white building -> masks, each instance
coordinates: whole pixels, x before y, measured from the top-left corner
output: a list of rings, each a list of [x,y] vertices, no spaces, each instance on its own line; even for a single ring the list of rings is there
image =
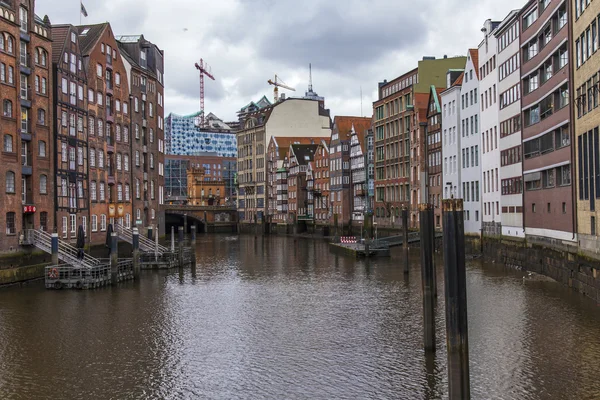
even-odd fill
[[[470,49],[468,53],[461,90],[460,101],[461,110],[460,119],[460,163],[462,186],[462,197],[464,201],[464,227],[465,233],[480,234],[482,226],[481,197],[481,178],[482,174],[481,145],[481,138],[479,128],[480,121],[479,95],[479,67],[478,63],[479,53],[477,49]]]
[[[442,195],[444,199],[455,198],[461,198],[462,194],[461,171],[459,167],[460,153],[460,103],[461,86],[463,77],[463,70],[449,70],[447,74],[447,89],[441,93],[442,113],[442,152],[443,156],[442,179],[443,191]]]
[[[510,13],[495,31],[498,49],[497,63],[498,67],[499,119],[500,173],[502,236],[524,237],[523,218],[523,207],[522,150],[521,117],[520,62],[519,19],[517,15],[520,10],[515,10]]]
[[[482,174],[481,184],[482,188],[481,192],[483,215],[483,222],[482,226],[484,234],[491,235],[501,235],[501,209],[500,205],[501,197],[499,174],[500,166],[498,99],[499,95],[498,88],[497,57],[497,41],[493,33],[501,23],[487,19],[483,27],[484,39],[479,46],[478,50],[479,68],[480,121],[481,143],[481,168]]]

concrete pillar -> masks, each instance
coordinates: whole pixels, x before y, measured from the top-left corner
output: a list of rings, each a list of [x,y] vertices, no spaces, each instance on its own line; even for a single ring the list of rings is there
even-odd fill
[[[51,240],[51,248],[52,264],[54,265],[58,265],[59,263],[59,238],[58,233],[52,233]]]
[[[173,225],[171,228],[171,252],[175,253],[175,228]]]
[[[139,279],[140,271],[140,264],[139,243],[140,237],[138,228],[134,227],[132,231],[132,243],[133,251],[132,251],[134,279],[137,280]]]
[[[433,251],[431,239],[432,239],[431,231],[433,228],[433,204],[419,204],[420,222],[420,239],[422,282],[423,310],[424,338],[424,345],[425,351],[435,352],[435,329],[434,306],[433,279]]]
[[[115,286],[118,282],[118,236],[116,232],[111,232],[110,250],[110,254],[111,276],[111,283]]]
[[[180,226],[178,230],[179,253],[179,265],[181,269],[184,265],[183,253],[184,249],[183,236],[184,238],[184,227]]]
[[[445,286],[446,336],[448,360],[449,400],[470,399],[469,355],[468,346],[468,330],[465,255],[464,234],[464,215],[462,199],[443,200],[443,236]]]

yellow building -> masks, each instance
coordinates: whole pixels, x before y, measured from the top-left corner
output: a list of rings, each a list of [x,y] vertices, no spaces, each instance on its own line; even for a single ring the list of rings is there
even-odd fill
[[[573,32],[572,37],[572,50],[573,85],[575,102],[574,107],[574,119],[576,148],[575,155],[577,170],[577,226],[579,243],[582,250],[598,253],[600,250],[598,232],[598,228],[600,189],[600,140],[599,135],[600,111],[596,110],[599,103],[599,88],[600,51],[599,53],[600,2],[573,1],[571,11]]]
[[[188,195],[188,204],[192,205],[209,206],[221,206],[225,204],[225,199],[226,195],[225,190],[225,182],[220,179],[216,179],[206,174],[204,167],[198,166],[193,166],[187,169]]]

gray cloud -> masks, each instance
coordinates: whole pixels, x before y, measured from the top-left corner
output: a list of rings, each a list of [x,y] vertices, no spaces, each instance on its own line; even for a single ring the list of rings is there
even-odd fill
[[[301,2],[288,0],[169,0],[83,0],[89,14],[82,23],[110,22],[116,35],[141,33],[165,51],[165,111],[186,114],[199,110],[199,79],[194,64],[202,57],[209,62],[217,81],[206,80],[206,109],[226,119],[234,119],[238,108],[265,95],[272,98],[272,88],[265,82],[276,73],[298,91],[287,95],[303,94],[308,84],[308,63],[312,61],[314,87],[335,115],[358,115],[360,111],[360,87],[363,91],[363,114],[371,116],[378,81],[391,79],[415,67],[423,55],[465,55],[468,48],[477,47],[481,38],[480,29],[486,18],[501,20],[513,9],[523,6],[526,0],[428,0],[413,1],[403,0],[306,0]],[[53,23],[79,23],[79,6],[70,0],[37,0],[36,5],[38,15],[48,14]]]

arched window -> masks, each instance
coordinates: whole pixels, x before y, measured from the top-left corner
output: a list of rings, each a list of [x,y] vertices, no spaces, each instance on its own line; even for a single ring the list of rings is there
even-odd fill
[[[15,193],[15,173],[9,170],[6,174],[6,193]]]
[[[2,33],[0,33],[0,50],[5,51],[5,41],[4,34]]]
[[[136,219],[139,220],[141,219],[141,210],[138,208],[136,211]]]
[[[46,142],[44,141],[39,141],[38,143],[39,157],[46,157]]]
[[[47,194],[47,176],[45,175],[41,175],[40,178],[40,194]]]
[[[41,50],[41,65],[43,66],[47,66],[47,52],[45,50]]]
[[[43,125],[45,125],[45,110],[43,109],[38,109],[38,124]]]
[[[96,201],[97,199],[97,186],[96,181],[91,181],[90,184],[90,200],[92,201]]]
[[[6,51],[11,54],[14,54],[14,39],[10,36],[8,36],[7,42]]]
[[[94,148],[90,148],[89,153],[89,166],[91,167],[95,167],[96,165],[96,151]]]
[[[4,100],[3,105],[3,115],[6,117],[12,117],[12,102],[9,100]]]
[[[103,125],[103,121],[99,119],[98,120],[98,128],[97,132],[98,136],[103,136],[104,130]]]
[[[6,134],[4,136],[4,142],[3,151],[12,153],[13,151],[13,139],[12,135]]]
[[[122,168],[122,155],[121,153],[117,153],[116,158],[116,169],[120,171]]]

